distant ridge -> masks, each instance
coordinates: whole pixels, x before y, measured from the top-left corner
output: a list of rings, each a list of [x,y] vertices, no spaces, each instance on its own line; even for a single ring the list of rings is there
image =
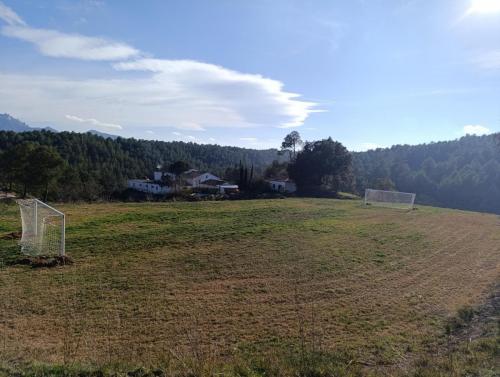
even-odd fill
[[[118,138],[119,136],[102,132],[97,130],[89,130],[88,133],[105,138],[108,138],[114,140]]]
[[[5,131],[24,132],[33,131],[34,129],[23,122],[13,117],[8,114],[0,114],[0,129],[1,131]]]
[[[49,126],[45,127],[34,127],[30,126],[6,113],[4,114],[0,114],[0,131],[26,132],[39,131],[48,131],[58,133],[59,131],[54,128]],[[99,130],[89,130],[88,133],[105,138],[113,139],[114,140],[118,138],[118,136],[98,131]]]

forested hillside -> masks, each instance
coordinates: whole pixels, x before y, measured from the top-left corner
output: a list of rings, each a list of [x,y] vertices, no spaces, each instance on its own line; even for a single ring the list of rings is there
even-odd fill
[[[500,134],[484,136],[466,136],[454,141],[440,142],[413,146],[399,145],[389,148],[353,154],[353,167],[356,180],[356,190],[361,193],[367,187],[413,192],[417,193],[417,199],[419,203],[448,207],[500,213]]]
[[[56,190],[50,190],[57,192],[57,199],[67,200],[105,198],[115,191],[123,189],[127,178],[143,177],[151,174],[158,164],[167,165],[178,160],[184,160],[200,170],[209,170],[216,174],[224,174],[227,167],[233,167],[241,161],[249,165],[254,165],[255,173],[259,173],[277,157],[277,150],[256,150],[233,147],[225,147],[214,145],[203,145],[191,143],[152,141],[118,138],[114,140],[90,134],[64,132],[56,133],[46,131],[26,132],[19,133],[0,131],[0,152],[24,142],[30,142],[53,147],[67,163],[65,170],[58,181]]]

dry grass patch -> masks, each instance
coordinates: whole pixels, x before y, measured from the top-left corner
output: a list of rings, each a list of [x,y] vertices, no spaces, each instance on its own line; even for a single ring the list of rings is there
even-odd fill
[[[358,202],[321,199],[289,199],[228,202],[68,205],[62,207],[68,217],[67,250],[76,262],[71,266],[34,270],[21,266],[3,266],[0,270],[1,323],[0,336],[5,339],[0,354],[3,360],[20,359],[27,362],[72,363],[99,365],[118,363],[151,366],[168,363],[179,365],[193,359],[213,365],[244,357],[283,355],[289,352],[337,355],[333,358],[344,365],[376,371],[401,370],[424,351],[429,340],[442,336],[447,318],[461,307],[480,304],[500,275],[499,222],[497,216],[429,208],[408,212],[377,208],[361,208]],[[16,208],[10,207],[0,214],[0,234],[19,230]],[[7,260],[16,251],[15,240],[0,240],[0,255]]]

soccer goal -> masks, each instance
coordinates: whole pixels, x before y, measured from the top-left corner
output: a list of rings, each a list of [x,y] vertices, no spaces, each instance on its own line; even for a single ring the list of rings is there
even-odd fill
[[[21,251],[25,254],[33,256],[65,256],[65,214],[50,206],[36,199],[17,200],[20,209],[22,224]]]
[[[399,192],[395,191],[386,191],[382,190],[366,189],[365,194],[364,205],[376,205],[402,209],[413,209],[416,194],[412,193]]]

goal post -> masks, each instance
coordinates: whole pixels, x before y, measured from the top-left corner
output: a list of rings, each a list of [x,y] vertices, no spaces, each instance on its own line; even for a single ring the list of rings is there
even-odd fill
[[[414,204],[416,196],[416,193],[408,193],[404,192],[392,191],[369,189],[366,189],[365,192],[364,205],[376,205],[402,209],[413,209]]]
[[[20,243],[22,253],[34,256],[65,256],[65,214],[45,203],[37,199],[25,199],[17,201],[20,209],[22,226],[22,235]]]

